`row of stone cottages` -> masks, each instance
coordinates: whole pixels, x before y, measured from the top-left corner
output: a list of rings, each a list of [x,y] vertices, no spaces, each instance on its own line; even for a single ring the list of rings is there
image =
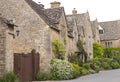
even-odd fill
[[[0,0],[0,76],[1,76],[8,71],[14,71],[14,53],[27,53],[31,52],[31,50],[35,49],[36,51],[40,53],[39,62],[39,70],[46,72],[49,72],[50,68],[50,64],[49,64],[51,59],[54,58],[54,54],[52,48],[52,42],[56,40],[58,40],[64,43],[66,43],[66,49],[65,47],[66,53],[66,60],[68,55],[78,51],[76,44],[79,39],[83,41],[84,45],[84,48],[87,54],[87,58],[88,60],[93,58],[93,43],[96,42],[100,42],[99,30],[100,31],[104,29],[100,26],[99,27],[97,20],[91,22],[90,19],[89,14],[88,12],[80,14],[77,14],[77,12],[74,8],[71,15],[66,15],[64,9],[64,7],[60,7],[60,2],[52,2],[51,4],[51,8],[47,9],[44,9],[44,7],[42,4],[38,4],[31,0]],[[103,32],[102,35],[104,35]]]

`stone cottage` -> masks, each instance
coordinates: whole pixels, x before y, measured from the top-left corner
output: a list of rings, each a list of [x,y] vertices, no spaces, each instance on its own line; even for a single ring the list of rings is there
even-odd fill
[[[72,36],[67,33],[67,26],[65,13],[63,7],[60,7],[60,3],[59,2],[55,2],[51,3],[51,8],[47,9],[44,9],[44,7],[42,4],[38,4],[34,2],[31,0],[21,0],[17,1],[13,0],[1,0],[0,3],[0,10],[1,16],[4,18],[0,18],[0,25],[1,37],[0,35],[1,41],[1,53],[3,53],[4,54],[0,54],[1,59],[0,60],[0,66],[2,66],[0,69],[0,76],[9,71],[14,71],[14,53],[26,53],[24,54],[30,53],[34,48],[40,55],[39,66],[39,70],[46,72],[49,72],[50,68],[50,60],[55,57],[54,56],[52,49],[52,43],[54,40],[58,40],[64,43],[66,43],[66,56],[67,58],[68,50],[68,45],[67,40],[68,42],[68,36],[69,36],[71,40]],[[9,22],[4,22],[3,19],[5,18],[5,19]],[[10,27],[13,29],[8,29],[8,27]]]
[[[5,34],[6,34],[4,39],[5,39],[6,42],[5,45],[3,45],[5,48],[6,53],[2,54],[4,58],[4,61],[2,60],[0,60],[0,62],[3,62],[5,63],[1,65],[4,66],[4,71],[2,70],[0,70],[0,76],[7,72],[8,71],[13,71],[14,65],[14,53],[27,53],[31,52],[32,49],[34,49],[40,53],[44,55],[43,56],[46,54],[49,54],[50,49],[51,49],[49,45],[46,46],[46,44],[49,44],[50,37],[48,32],[50,31],[49,25],[35,12],[34,11],[26,2],[25,0],[13,1],[15,0],[1,0],[0,3],[0,12],[3,17],[7,19],[12,21],[14,23],[12,24],[16,24],[16,28],[15,25],[14,28],[12,27],[12,33],[7,32],[7,30],[6,28]],[[47,59],[45,63],[49,62],[51,57],[52,56],[48,56],[47,55],[48,60],[47,62]],[[20,30],[19,31],[19,36],[17,36],[17,32],[16,29]],[[1,31],[2,29],[2,25],[0,29]],[[13,25],[10,25],[10,27],[13,26]],[[47,56],[44,57],[42,57],[43,59]],[[44,69],[47,70],[47,69],[48,68]],[[2,47],[1,49],[3,49]],[[8,27],[8,24],[7,25]],[[46,51],[47,50],[49,51]]]
[[[87,58],[85,59],[89,60],[92,59],[93,55],[93,34],[90,20],[89,13],[88,12],[80,14],[77,14],[77,12],[75,9],[72,11],[72,15],[66,15],[63,7],[60,6],[60,2],[56,2],[56,1],[51,3],[51,8],[47,9],[44,8],[44,5],[40,4],[41,3],[38,4],[31,0],[17,0],[19,1],[11,0],[1,0],[0,3],[0,54],[0,77],[5,73],[9,71],[14,71],[16,61],[15,60],[15,55],[18,54],[24,53],[24,54],[30,54],[30,53],[33,49],[40,54],[39,57],[39,61],[38,66],[40,71],[43,71],[47,73],[50,71],[50,60],[55,57],[52,48],[53,44],[52,43],[53,41],[58,40],[65,44],[66,55],[65,55],[67,60],[67,54],[71,54],[75,52],[79,52],[79,51],[76,44],[77,44],[78,40],[82,40],[84,44],[84,48],[87,54]],[[20,62],[17,63],[24,66],[27,71],[27,65]],[[94,27],[98,25],[96,21],[93,25]],[[21,70],[19,66],[18,68],[20,72],[21,71],[25,72],[25,70]],[[24,55],[24,59],[28,57],[25,55]],[[96,36],[96,40],[97,42],[97,38]],[[26,76],[28,75],[30,74],[26,74]]]
[[[87,58],[86,59],[88,60],[93,58],[93,37],[91,25],[89,14],[88,12],[80,14],[77,14],[77,10],[74,9],[72,12],[72,15],[68,15],[66,16],[67,18],[68,23],[68,27],[70,30],[70,31],[74,38],[73,41],[73,47],[74,45],[73,50],[74,52],[78,52],[78,49],[76,45],[78,40],[82,40],[84,45],[83,45],[85,50],[87,54]]]
[[[114,21],[100,22],[99,23],[99,30],[101,45],[104,47],[102,48],[106,48],[111,47],[116,48],[120,47],[120,20],[116,20]]]
[[[64,8],[62,7],[60,7],[60,2],[56,2],[56,1],[51,3],[51,8],[47,9],[40,9],[40,7],[38,7],[42,4],[36,4],[38,3],[28,1],[28,4],[33,8],[35,12],[37,12],[40,17],[43,18],[44,21],[47,22],[49,26],[51,26],[49,27],[53,26],[55,27],[51,29],[51,27],[50,30],[49,34],[50,36],[49,44],[46,45],[50,45],[50,49],[51,49],[49,53],[49,56],[51,53],[51,58],[54,58],[54,54],[52,48],[53,45],[52,44],[53,41],[58,40],[64,44],[65,46],[66,53],[65,55],[67,60],[68,49],[68,45],[67,40],[68,39],[67,26],[66,18]],[[44,70],[44,67],[45,66],[41,66],[42,69],[40,70]],[[47,61],[45,60],[41,57],[41,61],[44,60],[42,61]],[[42,64],[46,65],[45,63]],[[43,5],[42,6],[43,8]]]

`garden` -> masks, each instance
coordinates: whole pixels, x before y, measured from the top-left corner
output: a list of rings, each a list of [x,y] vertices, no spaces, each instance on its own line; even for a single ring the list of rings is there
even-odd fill
[[[38,81],[55,80],[63,80],[74,79],[78,77],[90,74],[99,73],[99,71],[103,70],[107,70],[118,69],[120,68],[120,48],[109,48],[103,49],[101,45],[98,43],[94,43],[93,46],[93,59],[91,60],[85,61],[85,59],[83,63],[83,60],[78,53],[74,53],[74,54],[68,56],[68,60],[65,60],[65,55],[64,44],[63,44],[57,40],[53,42],[54,48],[53,46],[53,51],[55,55],[55,59],[52,59],[50,63],[51,68],[50,69],[50,73],[38,72],[36,76],[36,78]],[[0,78],[0,82],[19,82],[17,77],[14,73],[10,72],[8,73],[7,73],[2,77]],[[86,56],[86,54],[83,48],[83,45],[81,41],[80,40],[77,44],[78,48],[79,49],[81,53],[79,54],[82,54],[82,58],[85,58]]]
[[[109,48],[103,49],[101,45],[98,43],[94,43],[93,46],[93,59],[85,62],[83,63],[81,59],[78,54],[75,53],[75,54],[69,56],[68,59],[69,60],[64,60],[64,55],[65,51],[64,51],[63,47],[60,42],[56,41],[57,42],[54,42],[55,47],[53,48],[54,54],[55,52],[56,58],[54,59],[52,59],[50,64],[51,66],[51,70],[49,74],[46,74],[42,72],[39,72],[37,75],[37,80],[65,80],[72,79],[82,76],[90,74],[99,73],[99,71],[104,70],[109,70],[116,69],[120,68],[120,48]],[[82,54],[84,58],[86,54],[85,53],[83,48],[82,43],[80,40],[77,44],[79,50],[83,52],[80,53]]]

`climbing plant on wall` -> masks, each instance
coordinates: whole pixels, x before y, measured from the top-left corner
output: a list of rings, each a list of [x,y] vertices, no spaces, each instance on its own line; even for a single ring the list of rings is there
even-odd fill
[[[53,41],[53,51],[55,55],[56,58],[60,59],[64,59],[65,58],[65,54],[66,50],[65,52],[65,47],[63,43],[58,40],[54,40],[56,41]]]
[[[87,60],[87,54],[84,49],[83,44],[84,43],[80,40],[78,40],[77,44],[78,50],[79,48],[80,53],[84,58],[85,63]]]

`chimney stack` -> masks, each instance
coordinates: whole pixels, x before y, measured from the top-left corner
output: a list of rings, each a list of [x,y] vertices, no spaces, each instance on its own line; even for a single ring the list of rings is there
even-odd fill
[[[77,14],[77,11],[75,7],[72,11],[72,14],[75,15]]]
[[[49,3],[51,4],[51,8],[56,8],[60,7],[60,4],[62,3],[56,1]]]

